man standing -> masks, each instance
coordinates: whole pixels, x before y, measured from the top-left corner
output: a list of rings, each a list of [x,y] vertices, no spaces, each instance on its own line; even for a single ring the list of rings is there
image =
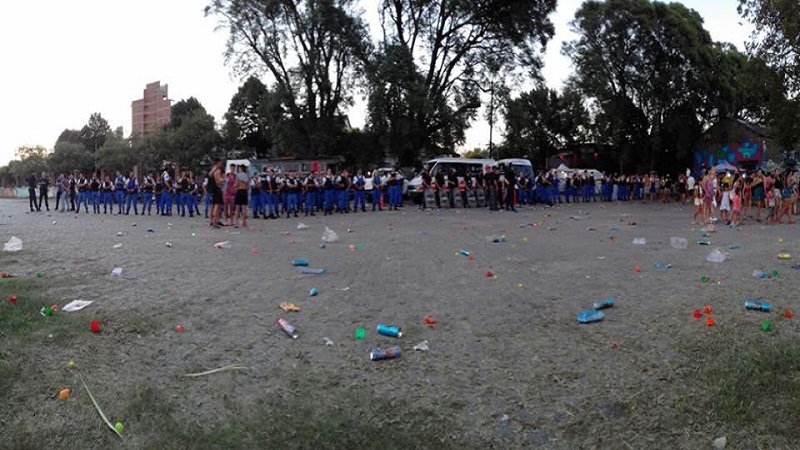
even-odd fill
[[[31,171],[29,175],[26,179],[26,182],[28,186],[30,211],[33,212],[38,209],[36,194],[37,180],[34,171]]]
[[[37,207],[37,211],[41,211],[42,200],[44,203],[48,212],[50,211],[49,207],[48,196],[49,191],[50,181],[49,177],[47,173],[43,171],[39,180],[39,199]]]
[[[356,175],[353,180],[352,187],[354,194],[354,203],[353,208],[354,212],[358,212],[360,206],[361,212],[366,212],[365,206],[366,198],[364,189],[365,185],[365,179],[362,170],[358,169]]]
[[[505,184],[506,188],[505,192],[506,196],[505,201],[505,210],[517,212],[515,207],[516,187],[516,174],[511,165],[507,166],[504,178],[505,178]]]
[[[485,174],[484,178],[484,182],[486,189],[486,193],[488,196],[488,202],[490,211],[498,211],[497,194],[497,178],[493,169]]]
[[[373,171],[372,178],[372,211],[375,212],[376,208],[380,211],[382,211],[381,201],[381,197],[382,181],[379,170],[377,168]]]

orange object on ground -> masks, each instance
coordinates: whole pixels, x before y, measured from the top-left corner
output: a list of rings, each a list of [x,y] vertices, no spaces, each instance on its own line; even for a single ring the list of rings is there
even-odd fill
[[[712,327],[715,326],[715,320],[712,318],[710,317],[706,319],[706,324],[708,327]]]
[[[709,306],[705,306],[704,309],[704,313],[708,315],[713,314],[713,309]]]
[[[784,318],[788,319],[792,319],[795,315],[792,310],[788,309],[786,309],[783,314]]]
[[[429,327],[431,328],[435,327],[435,326],[437,322],[435,319],[429,316],[425,316],[423,319],[424,324]]]
[[[71,392],[69,388],[67,388],[62,390],[58,393],[59,400],[66,401],[70,396]]]

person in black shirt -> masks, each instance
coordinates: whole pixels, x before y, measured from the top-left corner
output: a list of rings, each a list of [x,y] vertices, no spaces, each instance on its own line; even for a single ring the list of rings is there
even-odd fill
[[[29,175],[26,179],[26,183],[28,184],[29,197],[29,201],[30,211],[33,212],[39,209],[37,201],[36,194],[37,180],[34,172],[32,170]]]
[[[495,169],[491,171],[486,173],[484,177],[484,183],[486,187],[486,194],[488,197],[487,201],[491,212],[499,210],[498,206],[497,197],[497,174],[494,172],[498,169]]]
[[[507,210],[516,212],[515,204],[516,190],[516,174],[512,168],[508,166],[505,173],[505,181],[504,181],[506,188],[505,209]]]
[[[39,181],[39,198],[37,207],[37,211],[40,211],[41,209],[42,202],[44,202],[47,211],[50,211],[49,207],[48,196],[50,181],[49,177],[47,172],[42,172]]]
[[[434,191],[436,205],[437,209],[441,209],[441,190],[445,188],[445,178],[443,173],[441,169],[438,169],[434,177],[436,187]]]

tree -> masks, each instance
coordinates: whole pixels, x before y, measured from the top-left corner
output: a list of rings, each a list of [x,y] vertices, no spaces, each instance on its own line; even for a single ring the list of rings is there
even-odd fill
[[[107,121],[102,117],[100,113],[94,113],[90,115],[88,123],[81,129],[81,139],[88,150],[95,152],[104,145],[106,138],[112,134],[112,130]]]
[[[764,60],[780,74],[790,92],[796,97],[800,92],[800,3],[796,0],[739,0],[738,12],[745,18],[753,22],[756,28],[749,46],[750,51]]]
[[[593,101],[601,117],[599,129],[603,131],[602,137],[621,151],[620,161],[628,161],[639,168],[655,169],[658,164],[663,171],[673,169],[659,165],[672,160],[667,150],[675,144],[666,140],[665,128],[668,118],[674,118],[677,112],[693,114],[702,109],[703,100],[707,97],[701,75],[710,69],[712,42],[699,14],[678,3],[667,4],[645,0],[586,1],[577,12],[571,28],[580,36],[577,40],[565,44],[564,51],[572,60],[576,68],[575,85],[586,96]]]
[[[163,155],[165,159],[177,164],[186,169],[196,171],[204,165],[220,143],[220,136],[216,129],[214,119],[194,97],[187,100],[182,100],[173,105],[172,118],[178,118],[176,122],[171,121],[169,129],[162,135],[150,140],[146,145],[152,145],[153,153]]]
[[[47,169],[47,160],[49,156],[49,152],[44,146],[22,146],[17,149],[16,154],[18,161],[12,161],[9,165],[10,173],[14,176],[17,185],[21,185],[24,179],[32,172],[39,174]]]
[[[555,10],[556,0],[536,0],[524,1],[496,0],[457,1],[447,0],[381,0],[380,11],[384,50],[389,59],[404,61],[397,78],[381,77],[371,81],[371,102],[386,101],[402,102],[393,109],[407,109],[410,113],[393,117],[400,124],[411,121],[402,127],[418,136],[413,151],[429,154],[451,151],[464,140],[464,131],[475,116],[480,104],[480,87],[488,85],[487,68],[524,65],[537,74],[540,64],[537,52],[555,33],[548,16]]]
[[[88,173],[94,170],[95,163],[93,152],[87,151],[84,145],[80,143],[65,141],[61,141],[56,143],[54,150],[48,161],[48,165],[51,171],[55,173],[69,173],[76,170],[82,171]]]
[[[233,149],[239,156],[252,155],[258,158],[265,158],[272,153],[274,142],[280,139],[281,119],[282,113],[279,96],[272,92],[257,78],[251,76],[239,89],[231,100],[228,111],[225,115],[225,124],[223,128],[224,140],[229,149]]]
[[[366,56],[369,43],[368,33],[354,0],[272,0],[267,2],[255,0],[214,0],[206,8],[206,14],[219,16],[221,25],[229,29],[226,58],[238,73],[250,75],[265,70],[275,81],[275,87],[285,114],[285,134],[281,146],[299,156],[314,156],[327,153],[335,141],[335,136],[343,127],[342,108],[350,104],[357,71]]]
[[[560,94],[556,91],[542,87],[522,93],[517,98],[509,99],[505,107],[505,116],[506,124],[505,141],[500,150],[500,157],[527,157],[535,161],[543,161],[565,146],[583,141],[588,131],[590,123],[588,111],[583,104],[583,98],[575,90],[567,88]]]

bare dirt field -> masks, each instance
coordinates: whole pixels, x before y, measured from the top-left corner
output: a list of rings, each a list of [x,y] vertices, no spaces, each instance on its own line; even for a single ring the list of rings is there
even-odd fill
[[[752,221],[736,229],[721,224],[707,237],[690,222],[691,208],[673,204],[578,204],[495,213],[476,209],[423,212],[407,206],[402,211],[272,220],[250,220],[248,228],[211,230],[203,218],[28,213],[25,201],[0,200],[0,240],[21,237],[24,250],[0,255],[0,269],[18,275],[0,283],[0,449],[159,449],[348,448],[703,449],[724,435],[728,449],[800,448],[800,318],[786,319],[785,310],[800,311],[798,293],[799,233],[795,226],[763,226]],[[575,317],[609,296],[615,301],[602,322],[580,325]],[[40,316],[41,306],[63,305],[77,298],[95,302],[82,311]],[[109,421],[124,423],[122,439],[106,428],[78,377],[82,376]],[[400,359],[371,362],[370,349],[401,346]],[[746,311],[743,304],[749,297],[773,303],[771,313]],[[327,269],[323,275],[300,275],[292,260],[307,259],[310,267]],[[275,323],[282,316],[296,326],[299,337],[291,340]],[[400,339],[376,334],[379,323],[402,327]],[[183,376],[233,364],[246,367],[193,378]],[[325,225],[337,232],[340,242],[319,246]],[[706,255],[717,247],[729,256],[724,263],[707,262]],[[671,248],[672,236],[688,238],[688,249]],[[779,272],[776,278],[754,279],[754,269]],[[298,305],[300,312],[283,312],[278,305],[286,300]],[[73,393],[65,403],[52,396],[68,386]],[[709,306],[713,312],[695,321],[692,311]],[[92,319],[100,322],[100,334],[88,331]],[[353,337],[357,328],[366,329],[365,341]],[[426,315],[438,321],[432,329],[422,322]],[[122,267],[121,277],[109,276],[114,267]],[[429,351],[413,350],[424,339]],[[791,253],[791,260],[778,260],[778,253]],[[767,319],[773,330],[760,330]],[[656,262],[672,264],[658,271]],[[709,238],[711,247],[696,243]]]

